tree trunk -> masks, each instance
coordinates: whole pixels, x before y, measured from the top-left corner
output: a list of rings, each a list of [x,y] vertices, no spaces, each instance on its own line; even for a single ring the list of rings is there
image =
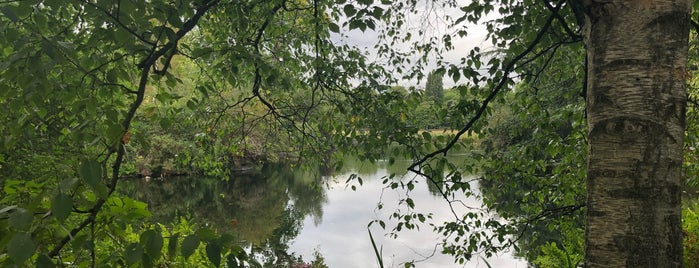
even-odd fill
[[[685,87],[688,40],[691,6],[691,0],[635,0],[621,1],[599,0],[583,0],[585,7],[585,39],[588,61],[587,111],[589,131],[585,262],[587,267],[682,267],[681,196],[682,174],[682,151],[685,123],[686,91]]]

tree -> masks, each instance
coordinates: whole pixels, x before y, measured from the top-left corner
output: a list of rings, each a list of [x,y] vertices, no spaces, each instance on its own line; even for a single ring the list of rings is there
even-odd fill
[[[454,1],[293,1],[86,1],[29,0],[0,3],[0,33],[0,172],[5,195],[0,199],[1,264],[68,262],[79,266],[96,265],[113,260],[131,264],[153,265],[162,262],[163,236],[145,228],[138,244],[120,239],[126,225],[145,226],[143,217],[123,217],[126,202],[142,211],[144,206],[115,193],[128,155],[127,147],[147,95],[167,106],[179,98],[173,88],[190,84],[191,107],[204,106],[214,120],[201,124],[205,138],[238,140],[245,146],[252,127],[262,127],[256,133],[279,132],[268,139],[284,138],[302,160],[349,153],[371,161],[399,156],[417,160],[408,169],[425,177],[452,206],[457,192],[473,193],[464,172],[476,170],[475,164],[452,163],[446,153],[462,145],[460,137],[469,132],[483,135],[492,102],[504,101],[503,92],[511,92],[520,80],[536,92],[539,81],[552,81],[553,74],[583,79],[579,68],[551,69],[550,62],[563,46],[577,47],[584,39],[587,51],[588,179],[586,266],[681,266],[679,215],[685,92],[684,87],[690,1],[473,1],[464,5]],[[469,118],[454,136],[432,137],[405,118],[416,102],[385,85],[420,77],[433,59],[439,67],[432,78],[437,86],[443,73],[455,81],[469,81],[470,99],[440,110],[439,117],[468,114]],[[519,229],[488,217],[488,211],[470,211],[434,228],[445,236],[444,249],[462,263],[478,252],[493,254],[517,243]],[[245,261],[244,251],[231,244],[231,238],[194,234],[183,241],[171,236],[169,243],[190,249],[204,242],[209,260],[218,266],[222,255],[233,261]],[[492,47],[474,47],[453,63],[444,58],[445,52],[456,50],[453,40],[470,34],[470,23],[484,23]],[[378,32],[377,57],[386,61],[370,62],[361,50],[334,40],[353,30]],[[413,229],[424,222],[410,197],[400,201],[407,209],[391,215],[398,222],[393,229]],[[196,68],[197,83],[185,83],[172,70],[175,57],[188,58]],[[425,22],[446,22],[448,29],[442,36],[425,35],[429,28],[414,29],[408,24],[422,13]],[[421,178],[416,177],[386,186],[410,191]],[[533,171],[547,171],[546,161],[556,161],[557,157],[545,157],[528,167]],[[237,132],[217,128],[219,121],[230,119]],[[100,250],[91,245],[115,244],[116,250]],[[174,117],[161,119],[163,127],[174,122]],[[178,114],[179,108],[167,109],[166,115]],[[216,98],[216,105],[207,105],[207,98]],[[554,127],[544,124],[548,135]],[[388,61],[391,72],[381,67]],[[495,20],[487,17],[497,11]]]
[[[585,163],[580,159],[586,159],[586,129],[583,98],[579,93],[583,82],[566,74],[578,72],[584,69],[584,64],[570,65],[569,62],[583,62],[584,57],[582,44],[562,47],[550,60],[550,66],[563,71],[557,74],[553,72],[519,83],[514,91],[504,92],[504,101],[493,104],[493,113],[488,122],[488,135],[481,139],[481,148],[485,156],[484,170],[480,184],[483,201],[488,207],[497,211],[499,216],[509,221],[518,237],[516,254],[542,267],[577,267],[576,262],[582,263],[584,230],[585,187],[581,187],[586,173]],[[536,63],[520,71],[524,73],[536,73],[539,69]],[[543,266],[537,262],[547,263],[551,266]]]
[[[444,99],[443,78],[443,73],[439,73],[434,71],[429,73],[426,80],[425,93],[424,93],[427,98],[433,101],[437,106],[441,105]]]
[[[587,106],[589,150],[587,185],[586,245],[585,258],[587,267],[682,267],[681,201],[683,148],[687,94],[685,89],[687,54],[691,6],[691,0],[674,1],[623,1],[616,3],[585,1],[585,40],[587,48],[588,70]]]
[[[491,89],[474,118],[463,127],[455,139],[423,157],[414,164],[412,170],[429,178],[441,177],[440,172],[431,172],[429,161],[447,153],[457,142],[458,136],[474,129],[476,120],[487,113],[489,103],[497,99],[498,93],[508,89],[512,72],[532,63],[547,62],[561,44],[570,44],[585,40],[587,47],[587,109],[589,128],[588,190],[586,236],[586,265],[597,266],[657,267],[681,265],[680,205],[682,148],[686,95],[684,88],[688,28],[690,17],[690,1],[666,1],[659,3],[644,1],[569,1],[547,2],[524,1],[516,3],[502,1],[496,6],[476,1],[460,8],[465,13],[455,23],[466,21],[476,22],[491,9],[497,8],[502,17],[488,23],[489,37],[494,38],[493,45],[506,50],[502,61],[497,58],[488,61],[490,77],[483,79],[474,72],[485,62],[480,60],[477,47],[463,61],[468,66],[454,64],[443,67],[454,80],[459,80],[462,75],[471,78],[476,83]],[[445,227],[439,231],[462,232],[469,229],[468,225],[458,220],[456,224]],[[438,55],[442,50],[436,49],[434,40],[412,46],[435,51]],[[581,33],[569,24],[575,18],[581,27],[584,18],[585,33]],[[546,67],[529,74],[535,80],[545,75]],[[465,252],[472,252],[468,246],[457,245],[450,250]],[[450,49],[450,35],[441,36],[446,50]],[[527,29],[540,29],[537,33]],[[663,257],[655,257],[661,251]],[[500,246],[487,244],[496,249]]]
[[[129,161],[131,140],[148,140],[146,128],[155,109],[141,109],[144,101],[157,102],[163,106],[160,123],[164,130],[173,125],[182,126],[183,107],[174,105],[184,96],[187,109],[204,113],[215,120],[187,124],[198,133],[187,133],[195,142],[230,145],[207,149],[210,158],[221,158],[239,145],[229,140],[239,140],[245,147],[252,137],[250,128],[256,126],[263,139],[288,139],[302,158],[323,157],[335,147],[351,143],[352,139],[380,142],[389,135],[356,129],[349,119],[367,112],[361,108],[368,103],[382,103],[374,89],[381,83],[366,75],[383,73],[377,65],[364,62],[364,56],[352,47],[335,45],[329,40],[330,30],[337,30],[337,16],[328,3],[319,1],[158,1],[154,2],[114,1],[13,1],[0,3],[0,94],[1,114],[0,170],[3,193],[0,197],[0,265],[5,266],[36,262],[46,265],[55,262],[97,266],[118,261],[129,265],[138,263],[147,267],[179,258],[184,261],[192,252],[168,251],[169,260],[163,259],[163,236],[147,228],[147,213],[123,215],[134,206],[143,212],[145,204],[132,200],[114,191],[124,174],[124,164]],[[201,244],[207,247],[207,258],[217,265],[223,256],[238,261],[246,261],[243,250],[226,237],[192,235],[184,240],[172,235],[167,244],[190,249]],[[144,227],[142,239],[136,244],[123,238],[126,226]],[[186,80],[172,70],[183,57],[197,68],[186,73]],[[218,128],[220,120],[227,120],[239,132]],[[349,78],[362,80],[361,87],[349,87]],[[92,245],[114,245],[114,249],[97,248]]]

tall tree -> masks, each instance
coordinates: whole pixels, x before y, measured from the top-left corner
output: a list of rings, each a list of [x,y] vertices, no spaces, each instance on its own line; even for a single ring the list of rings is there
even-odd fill
[[[428,98],[428,99],[433,100],[436,105],[441,105],[443,101],[444,97],[443,78],[443,73],[434,71],[429,73],[426,79],[425,94]]]
[[[666,1],[585,1],[585,42],[587,46],[588,70],[587,105],[589,150],[587,184],[588,195],[587,202],[585,259],[587,267],[682,267],[681,199],[683,147],[685,119],[688,35],[692,2],[688,0]]]

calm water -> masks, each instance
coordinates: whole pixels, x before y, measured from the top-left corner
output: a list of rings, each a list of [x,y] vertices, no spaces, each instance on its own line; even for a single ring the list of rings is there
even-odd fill
[[[376,224],[371,226],[371,231],[378,246],[382,248],[385,267],[401,267],[405,261],[417,260],[416,267],[489,267],[479,258],[475,257],[465,265],[454,264],[453,257],[440,254],[441,247],[434,247],[440,242],[440,238],[427,223],[420,225],[420,230],[402,230],[395,239],[386,235],[397,222],[390,220],[388,216],[398,209],[405,211],[406,207],[398,205],[398,201],[406,197],[405,190],[386,189],[382,181],[394,168],[379,164],[363,164],[353,163],[338,175],[326,176],[279,167],[269,167],[257,174],[237,175],[227,182],[216,179],[188,178],[175,178],[164,181],[149,181],[135,180],[122,185],[122,191],[141,201],[147,202],[157,221],[166,223],[184,215],[198,224],[212,227],[220,232],[232,232],[244,242],[254,245],[253,250],[262,262],[273,263],[275,259],[296,259],[300,257],[308,263],[319,253],[330,268],[354,267],[378,267],[367,228],[368,223],[376,218],[386,221],[386,231]],[[454,217],[445,201],[430,190],[424,180],[420,180],[409,196],[416,202],[415,210],[420,213],[433,213],[432,223],[439,224]],[[526,267],[526,262],[513,258],[510,253],[486,259],[492,267]],[[480,207],[480,202],[473,198],[461,198],[469,207]],[[360,186],[357,181],[346,183],[351,174],[359,174],[364,184]],[[464,212],[467,207],[454,207],[459,212]],[[383,210],[376,209],[379,202],[384,204]],[[409,173],[402,178],[408,179]]]
[[[383,248],[384,264],[388,267],[401,267],[404,262],[414,260],[423,260],[415,263],[417,267],[488,267],[483,261],[474,257],[471,263],[462,266],[454,263],[453,257],[440,254],[440,247],[435,250],[435,246],[441,241],[441,237],[433,232],[431,226],[423,224],[419,230],[404,230],[394,239],[385,235],[395,223],[387,220],[389,215],[398,208],[405,210],[405,206],[397,206],[399,200],[405,198],[405,191],[386,189],[382,182],[384,176],[389,176],[389,172],[384,168],[379,168],[375,173],[362,175],[365,183],[354,191],[345,183],[350,173],[337,176],[329,183],[326,192],[328,198],[323,207],[323,216],[320,222],[316,219],[308,218],[304,220],[303,228],[298,237],[292,242],[290,249],[304,256],[312,256],[313,250],[317,250],[324,256],[329,267],[378,267],[367,229],[368,222],[373,219],[383,219],[387,224],[387,230],[383,230],[376,224],[372,225],[371,230],[374,237]],[[421,181],[409,195],[416,203],[415,210],[426,214],[433,213],[432,223],[440,223],[454,217],[444,200],[429,190],[425,182]],[[509,254],[486,259],[492,267],[527,267],[526,262],[514,258]],[[467,206],[480,207],[481,203],[473,198],[464,199]],[[377,202],[381,202],[385,205],[382,210],[377,210]],[[456,207],[457,212],[467,210],[463,207]]]

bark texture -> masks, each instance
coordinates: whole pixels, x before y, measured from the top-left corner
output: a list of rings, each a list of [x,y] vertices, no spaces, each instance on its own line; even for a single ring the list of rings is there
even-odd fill
[[[585,262],[587,267],[682,267],[681,196],[682,174],[682,151],[685,123],[687,45],[692,0],[583,0],[585,8],[585,41],[588,53],[587,110],[589,133],[589,151],[587,185],[587,209]]]

